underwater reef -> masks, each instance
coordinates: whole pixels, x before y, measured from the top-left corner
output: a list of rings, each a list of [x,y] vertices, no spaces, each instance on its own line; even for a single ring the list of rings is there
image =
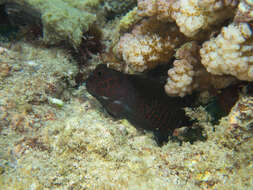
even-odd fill
[[[184,189],[242,189],[249,190],[253,188],[253,58],[253,36],[252,32],[253,4],[252,0],[87,0],[0,0],[0,189],[31,189],[35,190],[46,189],[112,189],[167,190]],[[135,74],[161,81],[162,88],[170,98],[183,98],[196,93],[195,107],[184,107],[186,114],[195,122],[191,128],[183,126],[175,130],[173,134],[163,146],[158,146],[152,132],[139,130],[125,119],[116,119],[107,113],[104,107],[87,91],[86,80],[97,66],[102,63],[125,74]],[[184,136],[188,131],[191,136]]]
[[[138,22],[129,27],[129,31],[121,35],[113,48],[115,55],[120,61],[114,62],[115,68],[122,60],[121,69],[127,72],[141,72],[155,67],[161,64],[173,64],[172,68],[168,70],[168,79],[164,88],[168,95],[173,96],[184,96],[191,93],[195,90],[207,89],[213,88],[220,89],[226,87],[237,79],[247,81],[253,81],[252,44],[252,31],[250,22],[244,22],[250,18],[250,13],[246,14],[246,12],[250,12],[252,8],[252,1],[204,1],[192,0],[186,1],[176,0],[172,1],[160,0],[155,1],[149,0],[142,0],[138,2],[136,13],[138,16]],[[176,58],[173,62],[172,57]]]

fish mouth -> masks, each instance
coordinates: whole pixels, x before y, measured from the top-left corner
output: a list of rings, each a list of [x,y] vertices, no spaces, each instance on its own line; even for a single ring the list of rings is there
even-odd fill
[[[86,88],[89,93],[94,96],[95,92],[93,92],[92,88],[92,84],[89,78],[84,81],[85,85]]]
[[[109,97],[104,96],[100,96],[97,98],[105,100],[109,100]]]

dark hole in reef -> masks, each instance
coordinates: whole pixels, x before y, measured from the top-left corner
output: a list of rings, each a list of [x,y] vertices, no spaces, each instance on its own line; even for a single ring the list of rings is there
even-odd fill
[[[197,141],[205,141],[207,140],[207,136],[204,133],[204,129],[201,127],[188,127],[184,133],[184,134],[179,137],[172,137],[173,142],[174,141],[178,141],[181,146],[183,142],[190,142],[192,144]]]
[[[16,3],[6,3],[1,5],[0,6],[0,34],[5,40],[10,41],[16,41],[23,38],[27,37],[32,40],[41,36],[42,36],[42,27],[41,16],[40,12],[36,10],[32,7],[28,5],[23,5]]]
[[[100,70],[98,73],[98,76],[102,76],[102,72]]]
[[[16,36],[18,29],[18,27],[16,26],[12,26],[7,14],[5,10],[5,4],[1,4],[3,5],[0,5],[0,32],[1,40],[5,39],[6,40],[11,39],[9,38],[14,38]]]
[[[247,86],[247,93],[252,96],[253,96],[253,82],[250,82]]]
[[[102,42],[102,32],[95,24],[89,27],[91,28],[87,31],[83,33],[83,37],[81,42],[79,46],[75,48],[71,47],[70,50],[71,53],[73,57],[77,62],[79,65],[80,66],[87,66],[87,63],[90,58],[92,58],[92,55],[95,54],[102,53],[105,48],[105,46]]]
[[[1,4],[3,5],[0,5],[0,26],[6,25],[11,23],[10,22],[8,18],[8,16],[5,10],[5,4]]]
[[[176,58],[172,58],[168,63],[161,64],[156,67],[155,68],[150,70],[143,74],[147,75],[147,77],[149,77],[159,81],[163,84],[165,85],[166,82],[168,77],[168,70],[172,68],[173,66],[173,62],[175,59]]]
[[[80,86],[84,81],[85,83],[85,69],[88,65],[89,59],[91,59],[93,55],[103,53],[105,46],[102,42],[102,33],[100,29],[95,24],[90,27],[89,31],[85,32],[81,43],[79,47],[75,49],[73,48],[70,49],[73,58],[77,61],[79,69],[79,73],[76,75],[75,79],[76,83],[76,87]]]
[[[230,112],[232,108],[238,100],[239,99],[239,95],[243,90],[244,89],[247,95],[252,96],[253,96],[253,82],[240,82],[238,83],[230,86],[220,91],[222,92],[210,99],[210,100],[205,106],[206,111],[210,114],[211,118],[211,122],[213,125],[217,125],[220,121],[221,118],[227,116]],[[213,130],[215,131],[215,127]]]
[[[253,95],[253,83],[251,82],[240,82],[238,83],[230,86],[224,89],[220,90],[219,89],[220,93],[217,94],[212,97],[206,105],[204,105],[205,109],[209,114],[211,117],[211,122],[213,125],[217,125],[220,121],[221,118],[228,115],[235,104],[238,101],[240,92],[241,92],[244,87],[247,87],[247,94],[249,95]],[[195,127],[193,126],[196,125],[193,120],[193,125],[189,125],[194,127],[186,128],[186,129],[182,135],[177,136],[173,136],[172,139],[173,140],[179,141],[181,143],[184,141],[190,142],[191,144],[195,142],[196,141],[204,141],[207,139],[207,135],[204,134],[203,128],[199,127]],[[215,127],[214,126],[213,131],[215,131]],[[198,106],[200,105],[194,105],[195,106],[193,107]]]
[[[220,90],[221,92],[212,98],[210,100],[205,106],[206,111],[209,113],[212,119],[211,121],[214,125],[218,124],[220,119],[223,117],[228,115],[238,99],[239,99],[239,94],[242,89],[242,87],[246,85],[246,83],[242,82],[241,83],[235,84],[228,87],[224,89]]]

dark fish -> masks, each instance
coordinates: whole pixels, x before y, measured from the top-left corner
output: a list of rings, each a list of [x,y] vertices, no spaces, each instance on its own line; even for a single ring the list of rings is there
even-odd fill
[[[153,131],[157,141],[160,144],[167,140],[168,136],[172,134],[175,128],[189,124],[189,121],[185,114],[183,107],[187,107],[185,99],[177,97],[169,97],[164,90],[163,84],[156,80],[137,75],[124,74],[115,70],[108,68],[104,64],[100,64],[87,79],[86,84],[88,92],[96,98],[113,117],[120,118],[125,118],[138,128]]]

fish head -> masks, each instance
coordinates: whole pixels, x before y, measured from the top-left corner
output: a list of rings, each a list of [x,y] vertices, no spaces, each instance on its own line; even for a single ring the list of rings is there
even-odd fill
[[[104,64],[99,64],[96,68],[90,75],[86,81],[86,87],[88,92],[93,96],[97,98],[104,98],[115,100],[119,99],[125,92],[122,87],[124,79],[125,78],[123,73],[117,71],[109,68]]]

